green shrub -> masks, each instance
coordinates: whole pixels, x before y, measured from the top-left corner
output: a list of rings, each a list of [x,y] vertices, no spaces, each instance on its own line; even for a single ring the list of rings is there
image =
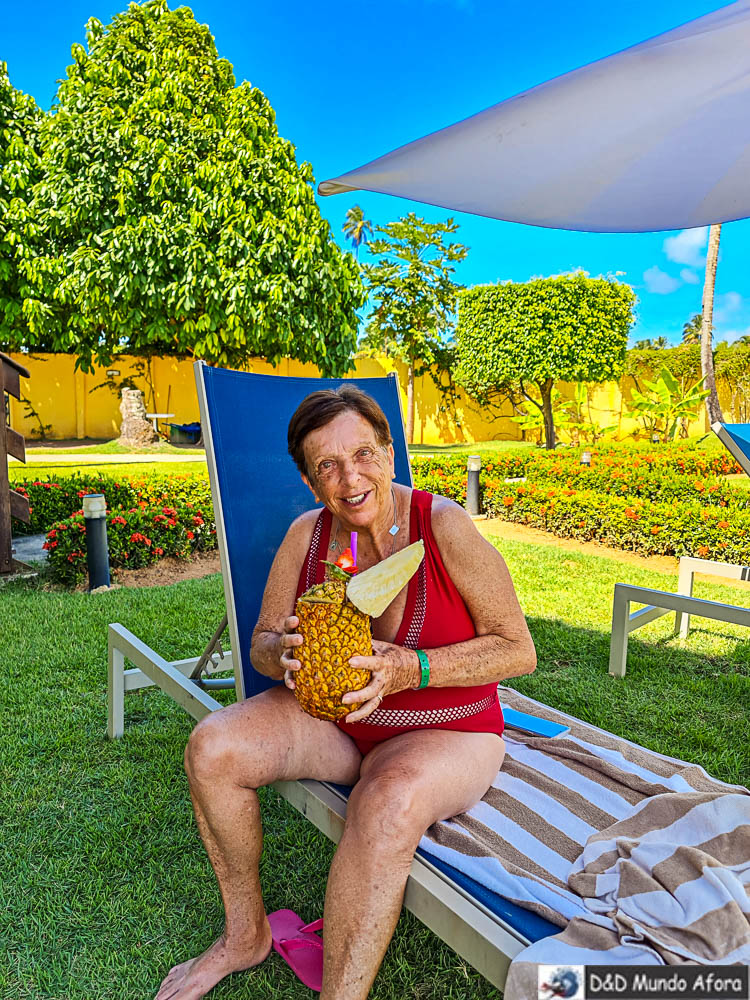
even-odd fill
[[[46,531],[57,522],[68,518],[81,508],[83,495],[99,492],[104,495],[108,509],[115,510],[142,505],[153,506],[183,502],[201,505],[212,512],[212,504],[209,481],[205,475],[170,474],[166,473],[124,479],[98,474],[89,476],[80,473],[41,480],[18,480],[12,487],[30,500],[31,516],[29,525],[13,520],[13,532],[16,536],[40,533]]]
[[[69,517],[81,508],[83,495],[90,493],[104,493],[108,507],[115,508],[131,506],[138,503],[138,493],[131,483],[108,477],[76,475],[38,480],[21,480],[12,484],[14,489],[28,498],[31,515],[29,525],[14,519],[12,524],[14,536],[43,533],[56,522]]]
[[[559,536],[586,541],[592,540],[643,554],[690,555],[730,562],[745,563],[750,559],[750,511],[707,508],[699,502],[653,502],[645,499],[614,496],[590,490],[574,490],[547,481],[515,484],[496,484],[496,488],[485,493],[486,512],[491,516],[534,526]]]
[[[747,507],[750,502],[750,494],[745,490],[738,490],[725,480],[714,477],[676,472],[671,465],[639,461],[631,457],[629,461],[615,461],[609,456],[603,460],[592,456],[592,466],[581,465],[579,461],[560,460],[547,462],[542,458],[528,467],[526,478],[530,481],[541,482],[548,481],[580,490],[591,490],[612,495],[639,497],[656,501],[700,501],[707,505],[725,507]]]
[[[448,497],[463,505],[466,501],[467,471],[467,460],[464,456],[413,456],[411,461],[414,484],[416,488]],[[482,458],[482,468],[480,474],[480,504],[482,503],[486,483],[490,480],[521,477],[525,475],[530,465],[535,459],[535,454],[530,448],[516,451],[512,450],[499,454],[478,452]]]
[[[212,508],[206,505],[183,502],[159,506],[141,506],[142,500],[137,506],[109,511],[107,515],[107,533],[110,567],[115,568],[141,568],[169,555],[185,558],[196,552],[216,548],[216,531]],[[50,570],[53,578],[59,582],[74,585],[86,576],[86,530],[82,511],[72,516],[55,524],[49,531],[44,547],[48,550]]]

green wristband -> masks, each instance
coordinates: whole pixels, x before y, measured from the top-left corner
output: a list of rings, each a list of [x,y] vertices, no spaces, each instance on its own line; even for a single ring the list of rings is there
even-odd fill
[[[413,690],[420,690],[425,688],[428,686],[430,678],[430,664],[426,653],[421,650],[416,650],[421,669],[421,678],[419,686]]]

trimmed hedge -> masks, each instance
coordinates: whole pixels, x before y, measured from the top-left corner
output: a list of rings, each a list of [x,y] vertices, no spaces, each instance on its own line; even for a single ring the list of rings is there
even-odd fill
[[[534,482],[525,484],[506,484],[486,497],[486,512],[491,516],[540,528],[559,536],[598,542],[644,554],[689,555],[729,562],[746,563],[750,560],[750,511],[733,509],[727,511],[703,506],[700,502],[655,502],[637,498],[608,495],[591,490],[574,490],[547,482]]]
[[[89,493],[103,493],[107,506],[107,527],[110,567],[115,568],[142,568],[169,554],[187,559],[192,553],[216,547],[216,532],[209,481],[205,475],[171,474],[166,470],[161,474],[124,479],[98,474],[88,476],[80,473],[43,480],[20,480],[13,487],[30,499],[31,521],[29,525],[14,521],[13,528],[16,535],[47,531],[45,546],[48,552],[51,575],[60,582],[74,585],[86,576],[85,522],[81,508],[83,496]]]
[[[104,494],[108,509],[130,508],[140,505],[155,506],[183,501],[201,505],[212,510],[212,504],[209,481],[205,475],[170,474],[166,472],[156,475],[120,479],[102,474],[88,475],[79,473],[42,480],[19,480],[12,484],[13,488],[29,499],[31,517],[29,525],[13,519],[13,534],[19,536],[44,532],[57,522],[68,518],[81,508],[83,495],[94,493]]]
[[[589,467],[564,463],[547,466],[534,464],[528,470],[526,480],[537,482],[553,482],[579,490],[591,490],[610,495],[637,497],[660,502],[675,501],[698,501],[711,506],[745,508],[750,504],[750,491],[735,488],[725,480],[713,477],[679,474],[666,466],[639,466],[635,463],[610,465],[600,462]]]
[[[138,569],[156,562],[161,557],[170,555],[187,558],[194,553],[216,547],[216,531],[212,508],[181,501],[171,505],[148,506],[143,501],[138,506],[107,511],[107,532],[110,567],[115,568],[127,568]],[[79,511],[70,517],[55,524],[48,533],[44,547],[48,552],[50,568],[54,578],[60,582],[73,585],[84,579],[87,571],[85,529],[83,513]]]
[[[721,477],[742,470],[728,453],[708,454],[681,443],[655,447],[644,444],[559,449],[553,452],[525,449],[481,453],[480,503],[486,514],[535,526],[564,537],[592,540],[646,554],[695,555],[733,562],[750,561],[750,491],[735,487]],[[99,474],[17,482],[14,487],[29,497],[33,517],[29,527],[13,522],[17,534],[49,530],[46,544],[52,573],[60,581],[74,584],[86,576],[85,528],[80,507],[83,494],[104,493],[108,508],[108,533],[111,567],[140,568],[166,555],[184,556],[216,545],[215,526],[207,476],[165,473],[124,480]],[[412,457],[414,486],[466,503],[466,455]],[[591,453],[591,466],[579,464],[583,449]],[[510,483],[505,480],[521,478],[526,482]]]
[[[591,455],[591,469],[599,468],[609,469],[626,468],[643,473],[662,470],[697,477],[715,477],[742,473],[742,468],[727,451],[711,454],[696,451],[680,444],[659,446],[658,450],[630,445],[595,446],[560,449],[553,451],[535,451],[527,469],[540,472],[538,478],[556,469],[576,471],[581,469],[580,459],[585,450]]]
[[[108,507],[115,508],[131,506],[138,503],[138,492],[129,481],[121,482],[112,478],[99,476],[88,476],[76,474],[69,477],[51,478],[43,480],[21,480],[12,484],[13,488],[29,500],[31,517],[29,525],[13,519],[13,533],[17,536],[41,533],[57,522],[70,516],[81,507],[83,496],[88,493],[104,493]]]

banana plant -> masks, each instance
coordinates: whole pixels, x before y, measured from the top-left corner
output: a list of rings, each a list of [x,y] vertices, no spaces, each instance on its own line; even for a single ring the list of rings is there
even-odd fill
[[[591,406],[588,388],[584,382],[578,381],[575,385],[574,398],[566,405],[565,410],[566,419],[564,423],[565,428],[571,439],[572,443],[578,445],[582,441],[595,444],[604,436],[617,430],[616,424],[603,427],[596,423],[591,413]],[[585,412],[588,411],[588,420]]]
[[[657,381],[643,379],[643,383],[649,392],[649,396],[635,388],[631,389],[631,410],[627,415],[633,418],[642,420],[647,432],[658,432],[664,435],[667,440],[674,440],[682,421],[698,419],[701,405],[709,394],[703,387],[704,378],[685,388],[673,375],[666,366],[662,366]]]

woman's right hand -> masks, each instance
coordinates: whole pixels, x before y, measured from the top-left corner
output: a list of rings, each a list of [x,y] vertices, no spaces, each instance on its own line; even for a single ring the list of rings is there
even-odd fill
[[[295,616],[291,616],[284,620],[283,631],[280,637],[281,652],[280,659],[281,666],[284,671],[284,685],[291,690],[295,689],[294,673],[302,667],[301,662],[295,658],[295,648],[302,644],[303,638],[296,630],[299,624],[299,619]]]

